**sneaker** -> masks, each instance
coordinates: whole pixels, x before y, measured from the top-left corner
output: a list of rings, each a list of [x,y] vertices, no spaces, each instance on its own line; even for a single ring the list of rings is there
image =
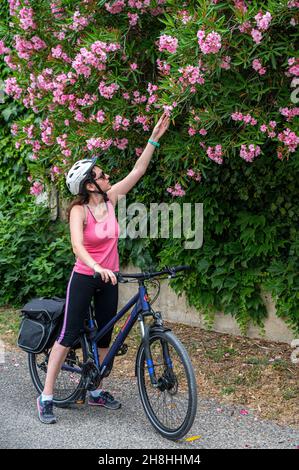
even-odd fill
[[[53,413],[53,401],[42,401],[40,395],[37,399],[37,403],[38,415],[41,422],[45,424],[52,424],[56,423],[56,419]]]
[[[99,395],[100,396],[94,397],[91,395],[89,397],[88,404],[92,406],[102,406],[109,409],[115,410],[120,408],[121,407],[121,403],[119,401],[115,400],[113,396],[109,393],[107,392],[101,391]]]

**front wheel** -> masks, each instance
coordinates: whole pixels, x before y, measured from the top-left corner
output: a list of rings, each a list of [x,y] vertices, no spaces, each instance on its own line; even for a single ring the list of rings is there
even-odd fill
[[[146,361],[144,344],[141,344],[136,359],[136,370],[139,393],[146,414],[151,423],[158,432],[164,437],[171,440],[177,440],[185,436],[190,429],[194,421],[197,408],[197,392],[196,381],[191,361],[185,348],[172,332],[159,331],[151,333],[149,340],[154,369],[157,381],[157,386],[153,386],[151,382]]]

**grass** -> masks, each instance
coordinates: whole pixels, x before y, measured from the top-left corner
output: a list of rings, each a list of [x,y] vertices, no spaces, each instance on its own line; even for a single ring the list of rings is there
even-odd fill
[[[240,405],[248,410],[256,416],[263,419],[270,419],[279,423],[299,427],[299,364],[292,364],[291,359],[292,348],[288,344],[225,334],[204,330],[198,327],[184,325],[165,321],[165,325],[172,329],[185,346],[192,361],[196,377],[199,396],[206,398],[214,398],[223,403]],[[139,324],[136,324],[125,342],[129,345],[128,354],[115,358],[113,373],[114,377],[134,379],[134,368],[137,349],[141,340]],[[19,311],[8,307],[0,307],[0,339],[4,340],[8,349],[16,349],[16,341],[20,322]],[[115,329],[115,335],[125,321],[125,317],[120,325]]]
[[[6,307],[0,307],[0,338],[5,342],[7,346],[12,347],[16,347],[16,344],[18,333],[20,321],[20,314],[19,316],[20,311],[12,308]]]

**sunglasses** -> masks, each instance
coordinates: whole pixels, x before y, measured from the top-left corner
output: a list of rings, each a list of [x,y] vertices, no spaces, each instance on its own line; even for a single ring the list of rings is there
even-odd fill
[[[96,181],[100,179],[106,179],[106,176],[104,172],[102,170],[100,174],[97,178],[94,178],[95,182]]]

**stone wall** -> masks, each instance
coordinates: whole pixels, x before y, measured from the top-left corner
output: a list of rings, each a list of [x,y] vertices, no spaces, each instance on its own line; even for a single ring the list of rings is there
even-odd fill
[[[200,327],[205,328],[203,315],[193,307],[188,306],[184,295],[179,297],[168,284],[172,281],[162,280],[160,294],[153,306],[154,309],[162,312],[164,320],[167,320]],[[265,336],[262,336],[258,327],[250,326],[246,336],[253,338],[262,338],[274,341],[290,343],[295,337],[293,333],[287,326],[285,322],[276,316],[275,311],[275,305],[270,295],[265,293],[263,297],[268,313],[268,317],[265,322]],[[230,315],[225,315],[219,311],[215,316],[213,330],[218,332],[227,333],[234,335],[241,335],[240,330],[234,318]],[[136,293],[138,284],[120,284],[119,308],[122,308],[131,296]],[[128,266],[121,266],[120,271],[129,273],[136,272],[140,272],[139,268],[130,265]]]

